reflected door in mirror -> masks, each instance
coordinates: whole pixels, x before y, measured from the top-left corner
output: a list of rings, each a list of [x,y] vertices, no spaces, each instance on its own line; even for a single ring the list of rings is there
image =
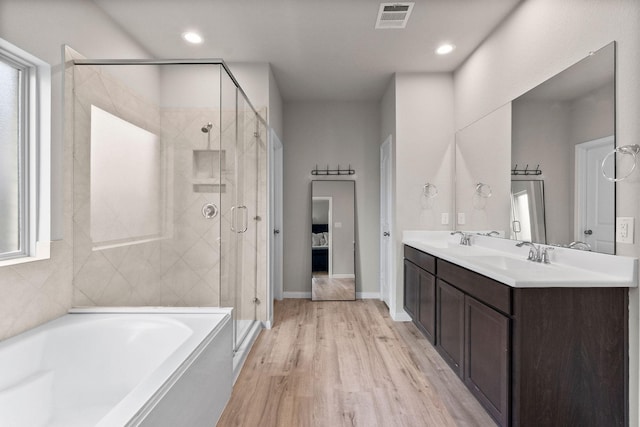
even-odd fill
[[[356,293],[355,288],[356,281],[355,268],[355,181],[323,181],[312,181],[311,189],[312,197],[311,240],[312,276],[312,300],[355,300]]]

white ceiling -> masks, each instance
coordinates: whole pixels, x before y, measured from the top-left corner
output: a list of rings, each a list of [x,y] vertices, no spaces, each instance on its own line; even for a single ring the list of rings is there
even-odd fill
[[[380,100],[393,72],[449,72],[455,70],[521,0],[417,0],[406,28],[402,30],[375,30],[374,26],[380,2],[371,0],[92,0],[156,58],[221,58],[228,62],[270,62],[282,96],[286,100]],[[180,38],[184,30],[196,30],[203,35],[205,42],[199,46],[188,45]],[[443,41],[452,42],[458,48],[448,56],[435,55],[434,50]]]

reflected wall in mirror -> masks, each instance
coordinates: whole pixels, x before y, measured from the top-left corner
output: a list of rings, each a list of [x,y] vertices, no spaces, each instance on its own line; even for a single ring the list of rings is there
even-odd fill
[[[356,296],[355,251],[355,181],[317,180],[311,182],[312,208],[311,250],[312,264],[312,300],[355,300]]]
[[[456,133],[456,184],[456,229],[483,232],[497,231],[500,236],[508,236],[510,205],[510,181],[511,137],[510,133],[511,113],[510,105],[505,105],[482,119]]]
[[[533,177],[522,173],[511,177],[513,169],[532,171],[538,167],[541,172],[535,179],[546,181],[546,186],[540,203],[544,205],[545,232],[531,233],[531,240],[537,243],[585,248],[604,253],[615,253],[615,184],[602,176],[601,165],[605,156],[615,148],[615,43],[612,42],[494,112],[458,132],[456,141],[456,211],[466,214],[467,222],[458,229],[483,231],[489,229],[504,232],[505,237],[527,240],[517,228],[520,224],[512,222],[512,193],[503,191],[503,184],[510,185],[511,180],[529,180]],[[473,181],[490,183],[494,189],[492,199],[487,202],[483,216],[478,214],[468,200]],[[508,153],[510,164],[505,172],[500,153]],[[612,177],[614,165],[612,160],[607,166]],[[509,144],[505,144],[504,133],[509,133]],[[492,161],[493,168],[488,167],[487,161]],[[490,134],[497,136],[492,142]]]

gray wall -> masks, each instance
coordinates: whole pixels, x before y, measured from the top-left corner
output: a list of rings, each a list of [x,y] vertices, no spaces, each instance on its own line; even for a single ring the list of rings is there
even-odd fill
[[[357,174],[349,178],[356,180],[356,234],[358,251],[356,260],[357,292],[379,293],[379,244],[378,240],[379,216],[379,158],[380,112],[378,102],[361,101],[353,102],[296,101],[284,104],[284,213],[283,217],[284,257],[286,264],[284,275],[284,292],[291,296],[295,293],[311,293],[311,263],[309,246],[311,223],[310,183],[312,179],[311,171],[315,166],[346,167],[350,164]]]

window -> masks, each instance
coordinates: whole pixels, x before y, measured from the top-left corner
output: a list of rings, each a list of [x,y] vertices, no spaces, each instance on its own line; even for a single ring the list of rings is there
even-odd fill
[[[49,257],[50,223],[50,90],[50,66],[0,38],[0,266]]]

